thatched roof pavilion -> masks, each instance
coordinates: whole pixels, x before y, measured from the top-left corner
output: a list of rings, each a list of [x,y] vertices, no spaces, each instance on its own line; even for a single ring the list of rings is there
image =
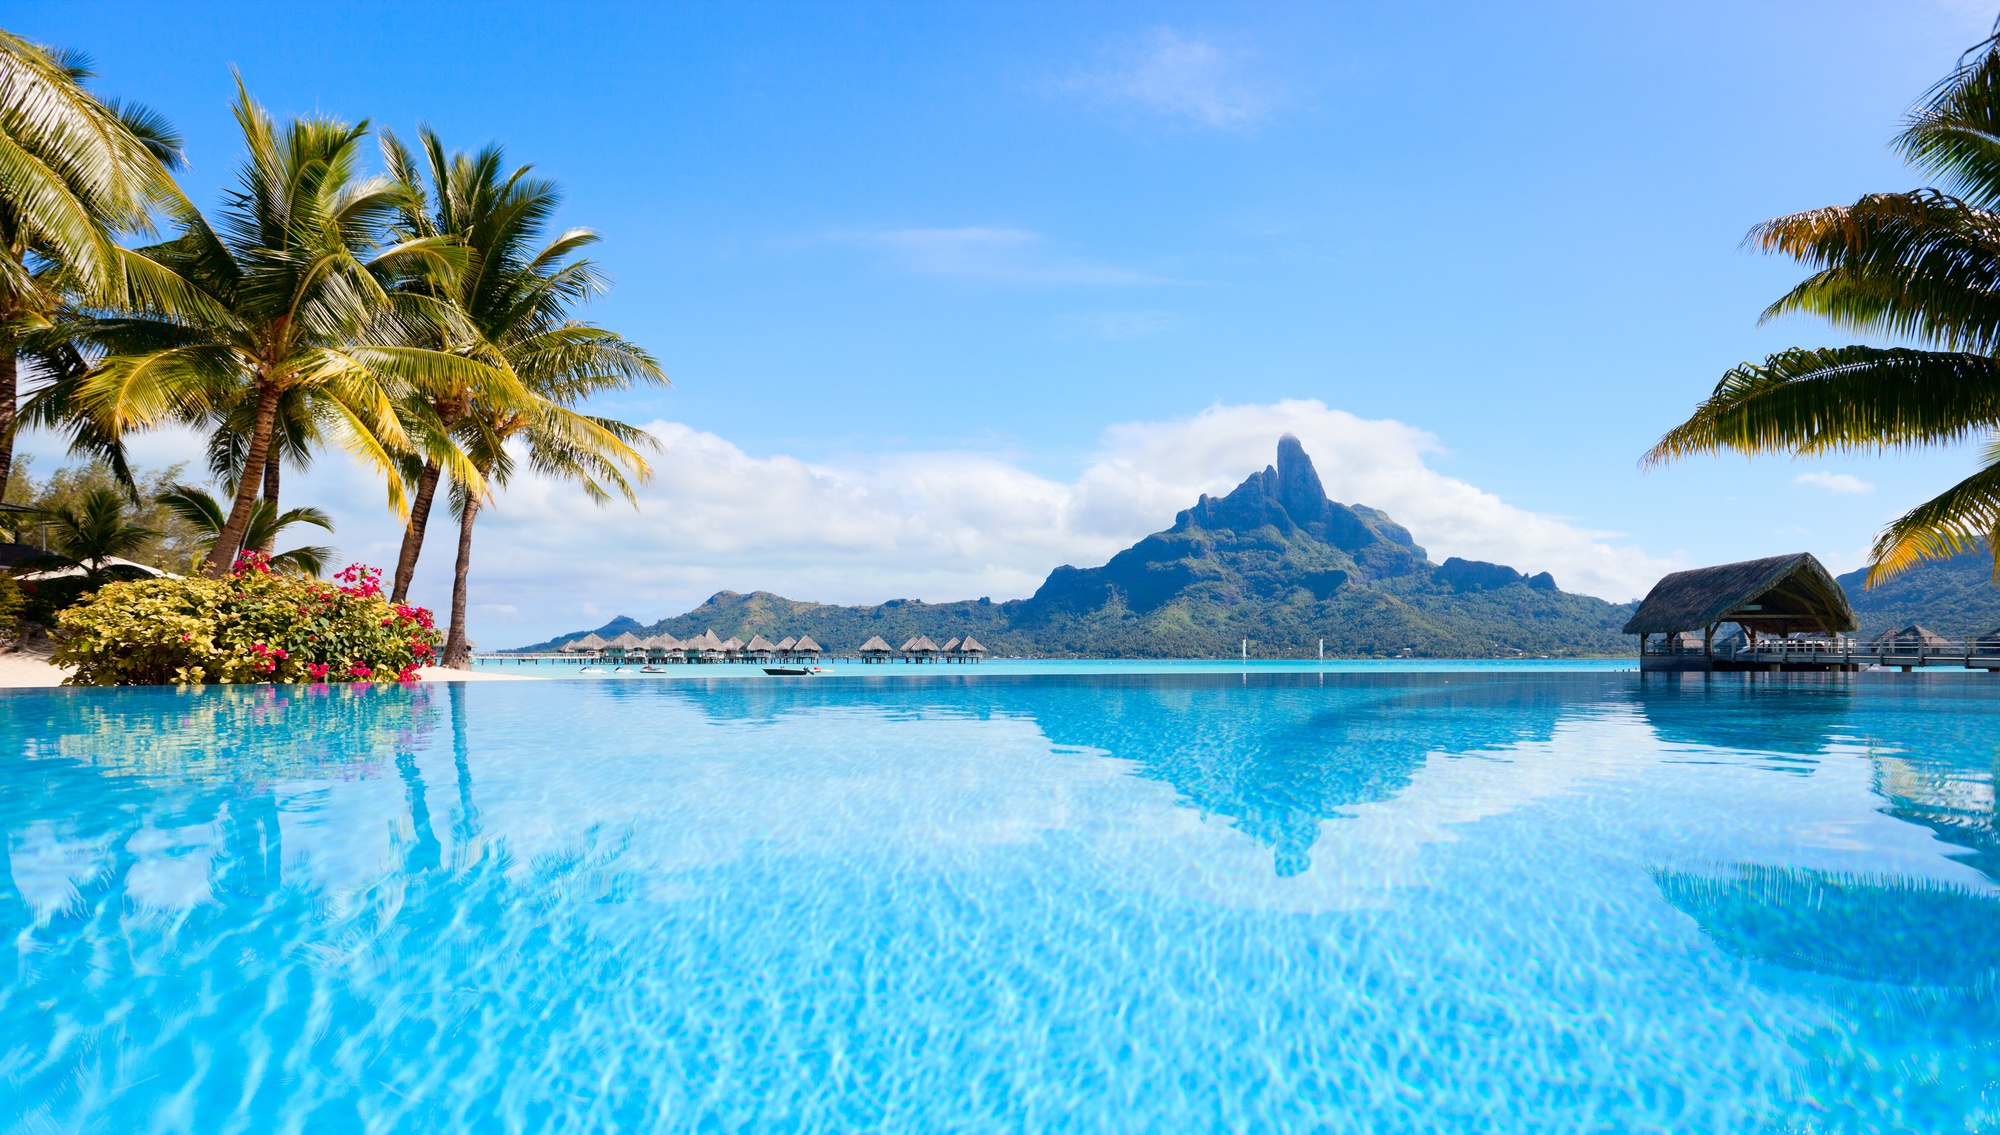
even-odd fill
[[[1903,628],[1884,632],[1870,642],[1879,650],[1938,652],[1960,650],[1965,645],[1961,642],[1956,643],[1932,630],[1916,623]]]
[[[760,634],[755,634],[744,649],[750,654],[767,656],[776,652],[779,648],[767,640]]]
[[[946,653],[955,653],[960,645],[961,639],[957,637],[953,637],[948,640],[940,647],[940,651]]]
[[[969,655],[978,655],[986,653],[986,648],[968,634],[959,644],[957,648],[958,653]]]
[[[859,649],[859,653],[865,658],[876,660],[884,659],[894,651],[880,636],[871,636]]]
[[[823,648],[808,635],[801,635],[790,648],[794,654],[818,654],[823,652]]]
[[[607,648],[622,650],[643,649],[644,643],[637,635],[630,631],[626,631],[614,637],[606,644]]]
[[[941,651],[935,642],[927,637],[919,635],[912,638],[903,648],[904,653],[920,661],[927,661],[934,660]]]
[[[593,632],[572,641],[560,648],[564,651],[598,651],[603,649],[609,644],[597,634]]]
[[[1830,635],[1857,630],[1858,623],[1841,587],[1814,556],[1806,552],[1672,573],[1658,582],[1623,628],[1623,633],[1643,635],[1698,630],[1709,636],[1721,623],[1736,623],[1748,631],[1779,636],[1810,630]]]
[[[796,645],[798,640],[788,635],[776,644],[776,649],[781,652],[790,652]]]

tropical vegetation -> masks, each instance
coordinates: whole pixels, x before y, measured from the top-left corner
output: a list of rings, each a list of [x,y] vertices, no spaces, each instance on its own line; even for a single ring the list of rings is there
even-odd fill
[[[60,613],[58,621],[60,643],[51,661],[74,668],[71,683],[94,685],[395,681],[413,678],[417,667],[434,660],[439,639],[428,610],[390,603],[381,592],[379,571],[354,565],[329,582],[295,574],[271,572],[261,553],[249,552],[222,579],[198,576],[161,578],[103,587]]]
[[[1753,228],[1746,242],[1761,251],[1793,257],[1813,273],[1765,309],[1764,320],[1797,313],[1819,316],[1839,327],[1904,339],[1914,346],[1849,346],[1789,349],[1731,369],[1689,419],[1666,434],[1645,457],[1650,464],[1717,452],[1812,454],[1945,445],[1984,439],[1978,471],[1896,519],[1881,533],[1872,551],[1871,586],[1926,560],[1944,559],[1983,545],[1996,552],[1992,572],[2000,574],[2000,398],[2000,241],[2000,34],[1981,43],[1912,112],[1893,144],[1907,160],[1938,182],[1930,188],[1867,194],[1851,205],[1826,207],[1773,219]]]
[[[65,438],[83,464],[56,477],[91,484],[50,512],[39,499],[0,523],[17,540],[117,538],[140,562],[209,579],[112,584],[101,566],[86,567],[62,632],[104,646],[117,624],[92,622],[135,602],[233,612],[251,591],[325,585],[244,576],[242,562],[313,576],[324,571],[334,552],[317,544],[277,549],[285,528],[332,525],[321,509],[280,505],[284,466],[303,470],[327,447],[340,448],[376,473],[406,530],[388,603],[415,612],[406,602],[438,489],[445,485],[459,526],[449,663],[470,660],[465,625],[473,522],[517,468],[579,483],[594,500],[633,496],[652,439],[633,426],[582,410],[591,394],[665,380],[653,356],[615,333],[575,319],[574,310],[609,285],[583,251],[599,238],[586,228],[550,231],[561,193],[527,166],[509,169],[498,145],[470,154],[448,152],[433,131],[419,129],[415,151],[384,132],[379,174],[367,171],[370,125],[321,114],[277,121],[238,83],[233,112],[246,157],[216,211],[203,212],[174,183],[181,140],[159,115],[91,92],[91,70],[80,56],[0,32],[0,425],[0,493],[9,500],[52,492],[14,475],[11,446],[18,419]],[[134,432],[172,426],[205,434],[207,467],[221,493],[132,468],[126,446]],[[150,660],[113,680],[229,680],[258,673],[253,646],[216,633],[200,657],[141,650]],[[88,566],[105,560],[49,547],[50,554]],[[379,659],[366,662],[371,675],[407,669]],[[29,617],[55,618],[54,609],[30,603]]]
[[[322,576],[335,551],[324,545],[304,545],[281,552],[272,551],[281,533],[297,525],[312,525],[332,533],[335,524],[324,511],[307,506],[279,511],[271,495],[256,500],[242,540],[244,547],[263,552],[271,569]],[[159,497],[160,502],[202,533],[194,560],[187,566],[194,572],[210,556],[228,521],[222,504],[209,492],[196,486],[176,485]]]

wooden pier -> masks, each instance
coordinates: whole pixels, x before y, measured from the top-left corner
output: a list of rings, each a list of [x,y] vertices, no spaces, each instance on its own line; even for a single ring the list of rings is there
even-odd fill
[[[1656,645],[1649,642],[1641,656],[1642,672],[1852,672],[1880,668],[1910,672],[1919,668],[1954,668],[1970,670],[2000,671],[2000,634],[1955,639],[1948,648],[1940,644],[1869,643],[1843,639],[1839,641],[1776,639],[1765,639],[1748,648],[1740,647],[1709,652],[1677,646],[1674,636],[1666,636]]]

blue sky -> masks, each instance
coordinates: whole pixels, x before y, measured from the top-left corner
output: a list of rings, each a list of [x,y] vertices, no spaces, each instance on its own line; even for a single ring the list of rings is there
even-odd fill
[[[1618,599],[1666,567],[1806,549],[1848,569],[1886,519],[1972,469],[1970,450],[1887,458],[1711,460],[1643,473],[1635,459],[1734,363],[1782,347],[1853,339],[1805,320],[1759,328],[1756,313],[1800,273],[1739,248],[1758,219],[1921,182],[1885,149],[1901,115],[1992,23],[1987,7],[1945,2],[1667,5],[840,4],[836,5],[65,4],[15,2],[9,28],[94,55],[103,91],[152,103],[188,134],[191,194],[211,203],[240,153],[228,116],[232,66],[276,113],[321,111],[406,131],[428,121],[457,147],[496,140],[569,190],[564,222],[598,228],[617,290],[588,313],[653,349],[676,383],[610,407],[671,441],[640,512],[581,508],[557,486],[517,485],[482,527],[473,634],[496,645],[618,613],[674,614],[721,586],[840,601],[1025,594],[1055,562],[1084,562],[1168,522],[1188,491],[1230,485],[1267,460],[1280,428],[1300,431],[1338,496],[1391,509],[1442,555],[1477,552]],[[334,456],[299,483],[339,514],[344,552],[390,560],[396,530],[376,490]],[[442,603],[448,544],[430,546],[419,598]],[[141,451],[151,461],[195,455],[183,438],[157,437]]]

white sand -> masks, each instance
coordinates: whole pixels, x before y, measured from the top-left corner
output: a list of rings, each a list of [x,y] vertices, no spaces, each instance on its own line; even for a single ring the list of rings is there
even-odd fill
[[[527,681],[550,680],[554,675],[518,674],[501,673],[485,670],[458,670],[432,666],[419,668],[419,680],[451,682],[460,681]]]
[[[23,651],[0,654],[0,688],[58,687],[69,673],[69,669],[49,664],[46,652]]]

